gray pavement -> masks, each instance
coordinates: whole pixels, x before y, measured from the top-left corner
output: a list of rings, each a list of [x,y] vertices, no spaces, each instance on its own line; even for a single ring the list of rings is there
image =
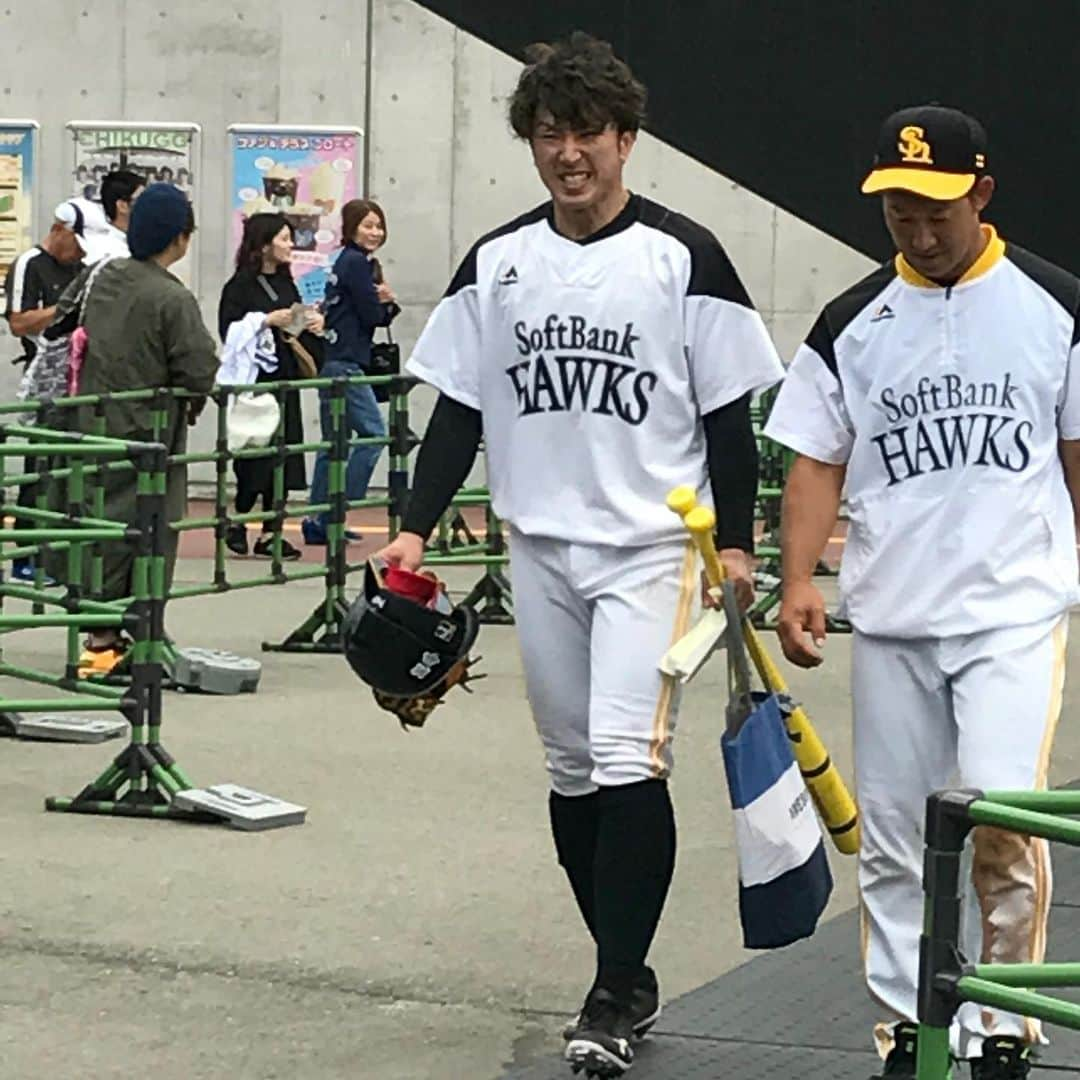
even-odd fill
[[[0,741],[0,1070],[3,1080],[75,1075],[116,1078],[144,1068],[161,1080],[469,1077],[485,1079],[558,1050],[559,1016],[574,1011],[591,975],[590,947],[551,851],[546,815],[546,783],[527,708],[512,629],[484,628],[479,644],[488,676],[472,697],[455,693],[420,733],[403,734],[374,704],[340,657],[266,654],[259,694],[234,698],[168,694],[163,741],[197,783],[233,781],[307,805],[307,825],[263,834],[245,834],[211,826],[45,814],[44,796],[75,794],[118,749]],[[681,831],[676,881],[653,955],[668,996],[688,992],[750,957],[739,945],[733,839],[717,745],[724,697],[718,663],[690,686],[681,716],[673,793]],[[168,616],[176,640],[258,656],[262,638],[281,638],[307,615],[319,597],[317,584],[298,584],[176,603]],[[824,671],[790,678],[845,774],[850,777],[847,639],[832,639]],[[62,631],[34,631],[3,639],[7,658],[52,667],[59,662]],[[1052,780],[1080,776],[1075,679],[1069,684]],[[852,861],[836,856],[834,914],[855,904]],[[177,574],[182,582],[206,580],[206,565],[185,561]],[[472,572],[455,570],[451,582],[466,585]],[[2,679],[0,693],[24,693]],[[1069,667],[1080,675],[1075,643]]]

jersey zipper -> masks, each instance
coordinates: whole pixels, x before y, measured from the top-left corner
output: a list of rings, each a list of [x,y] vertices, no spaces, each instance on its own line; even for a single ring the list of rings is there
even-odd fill
[[[942,367],[947,369],[954,367],[953,359],[952,322],[950,301],[953,287],[950,285],[945,288],[944,297],[944,351]]]

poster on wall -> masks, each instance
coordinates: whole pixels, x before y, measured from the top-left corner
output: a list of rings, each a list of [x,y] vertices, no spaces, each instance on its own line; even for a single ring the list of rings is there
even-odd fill
[[[36,227],[35,183],[38,153],[38,124],[32,120],[0,120],[0,310],[5,304],[4,286],[10,266],[19,254],[31,247],[37,240]]]
[[[293,275],[304,302],[316,303],[322,300],[330,267],[340,248],[340,209],[345,202],[360,196],[359,165],[363,132],[360,128],[328,127],[295,127],[268,125],[233,125],[228,128],[230,144],[230,270],[246,219],[257,212],[281,212],[294,228]]]
[[[70,194],[100,202],[100,182],[107,173],[121,168],[145,176],[147,183],[168,182],[183,190],[195,206],[198,220],[198,185],[201,178],[200,127],[192,123],[71,122],[67,126],[72,135],[73,150]],[[197,291],[197,258],[194,240],[188,255],[169,269],[193,291]]]

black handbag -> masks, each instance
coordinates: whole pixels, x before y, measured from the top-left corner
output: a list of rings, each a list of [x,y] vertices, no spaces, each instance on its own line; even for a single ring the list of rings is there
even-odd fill
[[[390,330],[387,326],[387,340],[383,342],[373,343],[371,349],[371,358],[366,374],[370,376],[391,376],[400,374],[400,348],[393,340]],[[390,384],[375,384],[372,388],[377,401],[384,403],[389,400]]]

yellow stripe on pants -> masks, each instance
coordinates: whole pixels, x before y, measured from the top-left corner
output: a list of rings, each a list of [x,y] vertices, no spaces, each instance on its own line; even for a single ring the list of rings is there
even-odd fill
[[[1036,780],[1036,789],[1045,789],[1048,782],[1049,760],[1062,709],[1066,662],[1066,651],[1068,631],[1068,616],[1064,616],[1053,631],[1053,645],[1054,655],[1051,680],[1051,689],[1043,740],[1040,748]],[[1041,963],[1045,960],[1052,879],[1048,842],[1034,837],[1032,843],[1035,866],[1035,909],[1030,962]],[[1025,1026],[1028,1042],[1035,1043],[1041,1041],[1042,1028],[1039,1021],[1026,1017]]]
[[[675,677],[661,673],[661,687],[654,715],[650,745],[650,763],[655,776],[661,779],[667,775],[668,767],[663,755],[670,738],[670,714],[676,686]],[[680,590],[674,623],[671,645],[676,643],[688,632],[697,579],[697,553],[693,543],[687,543],[680,578]]]

